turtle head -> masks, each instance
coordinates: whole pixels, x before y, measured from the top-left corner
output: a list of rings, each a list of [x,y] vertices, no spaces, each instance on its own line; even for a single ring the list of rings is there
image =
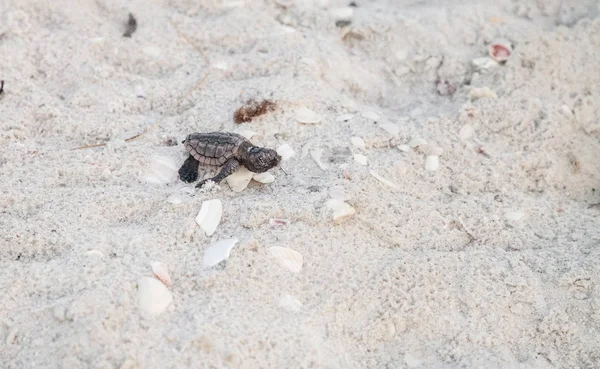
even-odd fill
[[[275,150],[253,146],[248,151],[248,157],[245,165],[247,169],[255,173],[262,173],[267,171],[272,168],[276,167],[281,161],[281,156],[279,156]]]

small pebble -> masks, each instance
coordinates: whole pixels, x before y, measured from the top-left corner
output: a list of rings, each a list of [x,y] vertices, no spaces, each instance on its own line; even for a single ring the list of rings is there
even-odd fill
[[[428,171],[436,171],[439,167],[439,157],[436,155],[430,155],[426,157],[425,169]]]
[[[137,281],[138,289],[137,294],[138,304],[141,310],[152,315],[157,315],[165,311],[167,307],[171,304],[173,298],[170,292],[163,283],[156,279],[149,277],[142,277]]]
[[[291,158],[295,153],[291,146],[287,144],[282,144],[277,150],[278,156],[279,154],[282,158],[282,160],[287,160]]]
[[[363,138],[359,137],[352,137],[351,139],[351,143],[355,148],[363,150],[366,146],[366,144]]]
[[[418,137],[411,139],[408,144],[411,148],[415,148],[421,146],[427,145],[427,141],[425,139]]]
[[[256,181],[264,184],[268,184],[272,183],[276,180],[275,179],[274,175],[268,172],[264,172],[262,173],[258,173],[254,174],[252,178]]]
[[[228,184],[232,191],[236,192],[240,192],[244,190],[252,179],[255,173],[251,172],[246,168],[242,166],[235,172],[227,177],[226,176],[226,180]]]
[[[300,109],[296,111],[296,119],[299,123],[308,124],[316,124],[320,122],[321,122],[322,117],[313,111],[307,108],[300,108]]]
[[[284,247],[274,246],[269,248],[269,254],[273,257],[283,266],[287,269],[294,273],[298,273],[302,269],[303,263],[303,256],[298,252],[294,250]]]
[[[203,202],[201,208],[195,220],[197,224],[201,227],[207,236],[211,236],[215,231],[220,222],[222,215],[222,205],[221,200],[217,199],[209,200]]]
[[[331,199],[326,202],[326,206],[332,211],[332,220],[336,223],[340,223],[346,220],[355,214],[356,214],[356,210],[348,204],[339,200]]]
[[[361,165],[365,166],[369,164],[368,163],[367,157],[361,154],[354,154],[354,160]]]
[[[412,148],[408,145],[404,144],[397,146],[400,151],[405,152],[409,152],[411,149]]]
[[[233,247],[238,243],[238,239],[232,238],[228,239],[221,240],[211,245],[205,249],[203,257],[203,265],[207,267],[211,267],[216,265],[228,258]]]

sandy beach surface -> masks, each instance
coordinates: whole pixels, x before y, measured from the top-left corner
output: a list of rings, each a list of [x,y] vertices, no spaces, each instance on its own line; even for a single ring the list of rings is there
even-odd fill
[[[0,103],[0,367],[8,369],[299,368],[600,368],[600,2],[596,0],[455,1],[351,0],[65,1],[3,0],[0,4],[0,79],[5,81]],[[191,132],[240,131],[257,145],[276,149],[288,144],[295,154],[270,171],[276,180],[268,185],[254,180],[237,193],[226,181],[200,189],[179,180],[176,173],[186,157],[181,141]],[[271,99],[278,107],[241,125],[233,121],[234,111],[250,99]],[[220,199],[223,217],[212,234],[195,221],[204,201]],[[130,12],[138,22],[134,33],[123,38]],[[217,169],[201,167],[202,178],[214,175]]]

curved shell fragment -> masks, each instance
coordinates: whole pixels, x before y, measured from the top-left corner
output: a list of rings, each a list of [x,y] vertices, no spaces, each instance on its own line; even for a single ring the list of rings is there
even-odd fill
[[[366,156],[361,154],[354,154],[354,160],[359,164],[364,166],[368,165],[368,160]]]
[[[225,178],[230,188],[235,192],[241,192],[246,188],[253,177],[255,173],[251,172],[246,168],[242,166],[237,171]]]
[[[354,215],[356,211],[353,207],[346,203],[342,201],[334,199],[331,199],[326,202],[326,206],[332,211],[332,220],[336,223],[340,223]]]
[[[426,157],[425,168],[428,171],[436,171],[439,167],[439,156],[435,155],[430,155]]]
[[[255,173],[252,178],[256,181],[264,184],[268,184],[272,183],[276,180],[275,179],[274,175],[268,172],[265,172],[261,173]]]
[[[137,293],[137,299],[139,308],[150,315],[157,315],[165,311],[167,307],[171,304],[173,298],[170,292],[165,285],[158,280],[150,277],[143,277],[138,280],[137,284],[138,288]]]
[[[269,247],[269,253],[284,267],[292,272],[297,273],[302,269],[303,263],[303,256],[298,252],[294,250],[284,247],[277,246]]]
[[[320,123],[322,119],[320,115],[319,115],[315,112],[307,108],[300,108],[300,109],[296,111],[296,119],[299,123],[308,124],[315,124]]]
[[[222,215],[222,205],[221,200],[217,199],[209,200],[203,202],[200,210],[198,214],[195,219],[196,223],[201,227],[207,236],[211,236],[215,231],[220,222]]]
[[[282,160],[287,160],[291,158],[295,153],[295,152],[292,147],[288,144],[284,144],[280,146],[279,146],[277,150],[278,155],[282,156]]]
[[[234,238],[221,240],[211,245],[205,249],[203,257],[203,265],[207,267],[211,267],[216,265],[225,260],[229,257],[231,250],[237,243],[239,239]]]
[[[363,150],[366,146],[366,144],[363,138],[354,136],[356,137],[354,137],[351,138],[351,143],[355,148]]]
[[[169,287],[172,283],[172,280],[168,271],[167,267],[161,262],[155,261],[150,263],[151,268],[153,273],[159,281],[160,280],[165,286]]]

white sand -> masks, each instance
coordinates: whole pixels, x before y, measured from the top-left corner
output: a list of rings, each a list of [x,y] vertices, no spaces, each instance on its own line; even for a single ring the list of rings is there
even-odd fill
[[[7,81],[0,102],[0,364],[2,368],[473,368],[598,368],[600,357],[600,207],[600,169],[600,21],[598,0],[536,1],[375,1],[359,0],[348,29],[334,26],[346,1],[131,1],[9,1],[0,2],[0,79]],[[272,148],[288,142],[297,154],[273,172],[276,182],[264,186],[254,182],[244,191],[235,193],[225,184],[195,192],[172,176],[186,157],[181,146],[167,146],[170,137],[179,143],[189,132],[237,129],[232,112],[249,97],[278,100],[278,110],[243,126],[257,132],[254,143]],[[151,261],[162,261],[171,269],[173,304],[156,318],[143,314],[136,302],[136,280],[152,276]],[[513,42],[514,53],[506,65],[476,72],[470,61],[487,55],[487,45],[498,38]],[[203,200],[221,198],[224,219],[210,238],[193,222]],[[357,214],[336,226],[324,206],[333,187],[342,185]],[[226,262],[209,269],[202,265],[203,250],[225,237],[240,239]],[[270,246],[286,246],[303,254],[303,269],[297,274],[285,269],[267,252]],[[304,106],[324,118],[318,125],[298,124],[293,113]],[[130,10],[138,19],[138,28],[131,38],[121,37]],[[395,147],[419,136],[429,144],[405,153]],[[425,171],[426,155],[440,155],[438,171]],[[363,137],[367,147],[361,152],[350,144],[351,136]],[[486,86],[495,98],[468,99]],[[326,171],[319,168],[309,151],[319,149]],[[290,219],[288,226],[271,227],[270,218]],[[395,190],[370,175],[372,170],[397,186]],[[368,157],[368,167],[352,160],[358,152]],[[178,206],[165,201],[174,194],[184,200]],[[107,146],[71,151],[75,147],[98,143]],[[344,114],[355,114],[348,122],[335,119]],[[146,130],[144,135],[127,143],[123,140]]]

